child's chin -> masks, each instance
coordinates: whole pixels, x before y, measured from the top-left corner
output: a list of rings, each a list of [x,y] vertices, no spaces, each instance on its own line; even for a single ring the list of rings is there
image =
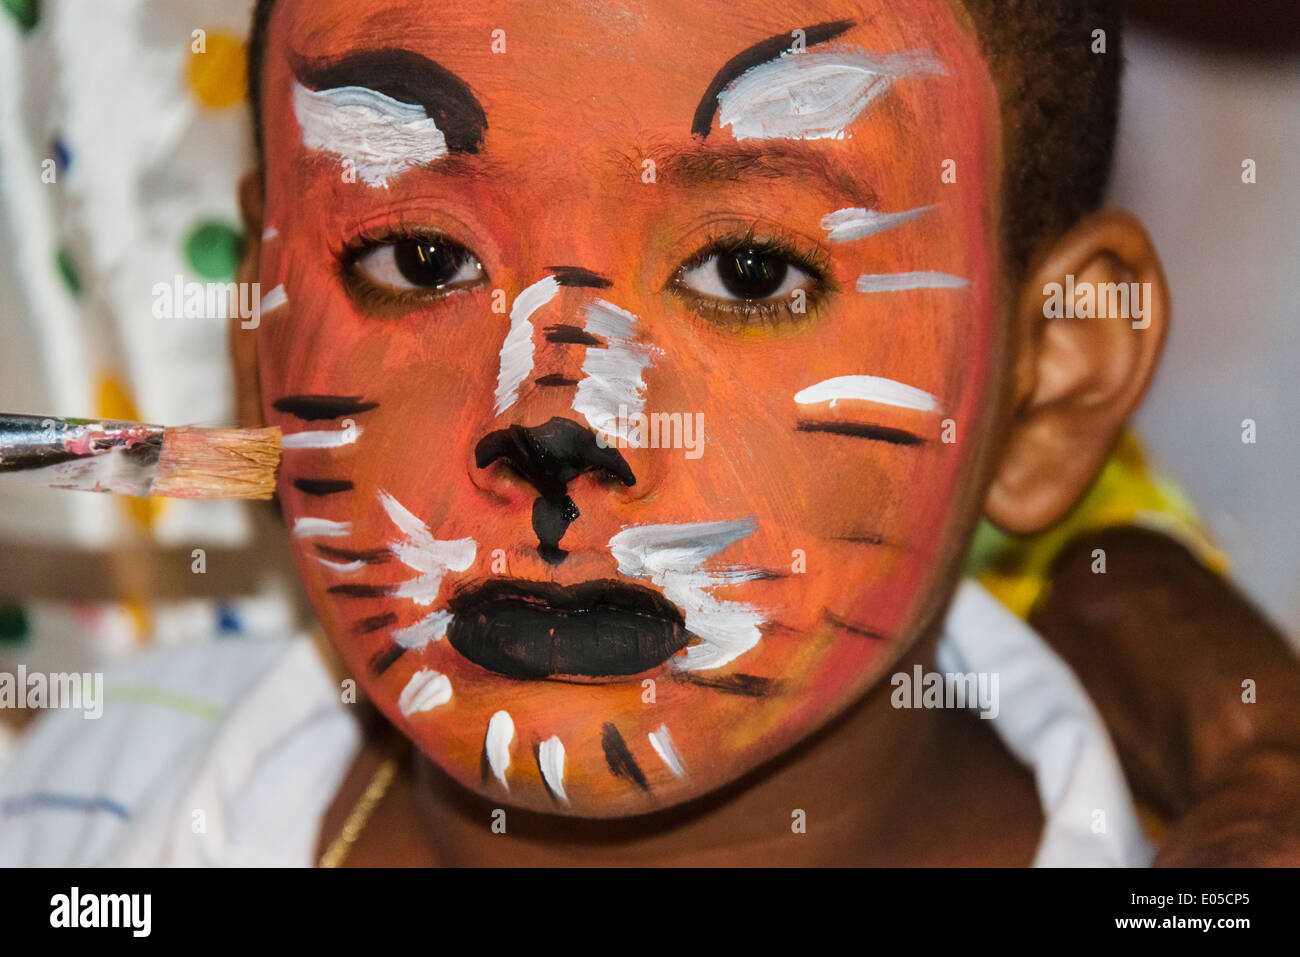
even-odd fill
[[[711,755],[706,766],[699,762],[679,777],[660,764],[651,764],[644,753],[633,771],[624,766],[615,774],[609,757],[598,738],[571,740],[566,753],[561,795],[551,788],[539,772],[537,745],[532,736],[518,742],[507,774],[508,788],[494,775],[481,755],[482,742],[454,730],[414,727],[408,722],[397,719],[396,726],[428,758],[450,786],[469,792],[485,803],[483,826],[491,826],[491,811],[502,808],[573,819],[615,819],[644,816],[676,808],[720,790],[772,756],[758,748],[736,753]]]
[[[641,817],[680,808],[723,787],[738,775],[715,777],[720,769],[709,769],[708,775],[659,783],[649,791],[627,787],[620,782],[576,781],[566,786],[568,801],[559,800],[538,780],[512,781],[508,792],[494,779],[485,783],[478,771],[442,761],[421,743],[421,749],[435,765],[459,786],[472,793],[492,810],[499,808],[576,820],[615,820]],[[485,827],[492,825],[491,812],[485,809],[483,821]]]

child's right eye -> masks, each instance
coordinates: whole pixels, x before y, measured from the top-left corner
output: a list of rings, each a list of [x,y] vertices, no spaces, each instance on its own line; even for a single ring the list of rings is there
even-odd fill
[[[466,248],[443,237],[429,238],[409,238],[372,244],[362,248],[352,260],[350,270],[356,278],[374,287],[386,288],[399,293],[423,292],[441,294],[478,284],[485,278],[484,268],[476,256]]]

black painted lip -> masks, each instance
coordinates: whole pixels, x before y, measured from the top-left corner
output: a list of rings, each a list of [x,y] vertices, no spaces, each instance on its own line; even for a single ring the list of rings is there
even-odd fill
[[[513,678],[530,679],[557,677],[594,679],[633,676],[662,664],[688,644],[692,637],[686,630],[682,613],[661,595],[647,588],[615,580],[590,581],[568,587],[546,582],[515,580],[493,580],[461,590],[448,604],[454,617],[445,637],[463,657],[491,671]]]

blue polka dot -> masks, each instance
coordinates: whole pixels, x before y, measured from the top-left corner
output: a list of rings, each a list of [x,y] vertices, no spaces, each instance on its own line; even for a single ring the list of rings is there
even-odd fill
[[[217,612],[218,616],[218,631],[224,635],[239,634],[243,633],[243,626],[237,613],[231,606],[223,604],[218,606]]]
[[[51,148],[57,171],[61,173],[65,172],[69,169],[71,161],[71,155],[63,140],[56,138],[52,143]]]

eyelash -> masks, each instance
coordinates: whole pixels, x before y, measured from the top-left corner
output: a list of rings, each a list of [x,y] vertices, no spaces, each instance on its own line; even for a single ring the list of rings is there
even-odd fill
[[[707,234],[702,248],[679,266],[665,286],[665,290],[682,299],[696,312],[713,323],[731,327],[769,329],[795,323],[802,324],[814,319],[817,311],[836,288],[830,273],[828,257],[823,251],[797,236],[755,223],[743,231],[722,230]],[[681,283],[682,275],[703,265],[716,255],[751,249],[767,256],[781,259],[809,274],[811,278],[806,294],[807,312],[795,314],[789,297],[763,301],[745,300],[723,300],[703,295]]]

